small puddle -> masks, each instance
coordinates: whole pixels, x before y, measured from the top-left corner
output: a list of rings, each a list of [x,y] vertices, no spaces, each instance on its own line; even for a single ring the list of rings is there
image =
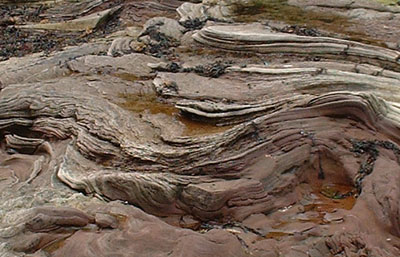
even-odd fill
[[[278,231],[273,231],[275,232],[270,232],[265,235],[262,239],[275,239],[279,240],[280,238],[292,235],[291,233],[282,232]]]
[[[179,110],[174,105],[160,101],[155,94],[121,94],[120,97],[125,100],[123,103],[119,104],[121,107],[132,112],[137,113],[142,113],[148,111],[152,114],[157,114],[161,113],[167,115],[180,122],[185,126],[185,129],[182,136],[187,136],[206,135],[218,133],[223,132],[227,130],[233,126],[217,126],[208,123],[197,121],[192,120],[180,114]]]
[[[74,233],[72,233],[70,234],[65,236],[65,237],[55,240],[51,242],[50,242],[40,249],[47,253],[51,255],[53,253],[64,246],[67,239],[71,237]]]
[[[120,104],[119,103],[120,107],[135,113],[141,113],[147,110],[152,114],[157,114],[161,113],[165,114],[169,116],[173,116],[178,113],[178,109],[172,105],[167,103],[164,103],[158,100],[156,94],[120,94],[119,96],[125,101]]]
[[[188,229],[202,233],[201,232],[201,221],[197,219],[190,215],[172,215],[170,216],[166,216],[158,217],[162,220],[168,224],[172,226],[181,228]]]
[[[355,23],[348,20],[348,18],[338,15],[326,12],[320,12],[305,10],[300,7],[289,5],[287,0],[256,0],[254,6],[250,7],[236,6],[236,12],[237,14],[236,21],[241,22],[259,22],[263,20],[272,20],[281,21],[291,25],[297,25],[329,31],[340,34],[344,34],[348,36],[348,39],[368,44],[380,46],[386,46],[385,42],[371,37],[362,32],[353,31]]]
[[[179,114],[178,115],[178,120],[184,124],[185,125],[185,129],[183,135],[184,136],[208,135],[212,134],[221,133],[233,127],[231,126],[214,126],[216,125],[201,122],[192,120],[185,117]]]
[[[110,213],[110,215],[116,218],[118,222],[118,224],[123,224],[127,221],[128,217],[128,216],[122,214],[118,214]]]
[[[259,238],[256,240],[274,239],[278,241],[285,237],[292,236],[294,235],[293,229],[297,227],[300,231],[308,229],[301,224],[310,223],[317,225],[323,225],[342,221],[341,213],[335,217],[335,212],[340,209],[351,210],[356,202],[355,189],[352,185],[333,183],[325,183],[319,180],[300,185],[305,191],[303,200],[293,206],[282,209],[281,214],[271,214],[277,222],[271,226],[271,230],[266,235]],[[326,214],[331,214],[333,215],[331,220],[327,220]],[[302,201],[307,202],[302,204]]]
[[[54,253],[57,250],[64,246],[65,242],[67,238],[63,238],[65,239],[58,240],[43,248],[42,250],[50,254]]]
[[[113,73],[112,75],[119,78],[127,81],[131,81],[134,82],[140,80],[147,80],[152,79],[155,77],[153,76],[138,76],[134,74],[128,73]]]
[[[355,204],[356,200],[355,196],[356,190],[354,186],[350,185],[331,183],[325,183],[318,185],[313,185],[313,189],[312,196],[316,197],[313,204],[307,205],[305,206],[306,210],[312,210],[320,212],[326,212],[330,213],[338,209],[351,210]]]

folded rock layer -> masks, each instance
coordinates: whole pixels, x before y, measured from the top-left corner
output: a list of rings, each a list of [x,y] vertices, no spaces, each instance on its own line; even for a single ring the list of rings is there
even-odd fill
[[[247,24],[195,21],[189,16],[192,25],[205,26],[194,33],[187,24],[164,18],[151,19],[138,37],[129,35],[129,31],[121,32],[122,37],[65,49],[49,56],[36,55],[0,62],[0,186],[2,207],[0,211],[0,253],[6,256],[316,256],[398,256],[400,239],[399,205],[400,125],[400,60],[400,51],[328,36],[307,36],[281,32],[260,22]],[[141,53],[133,53],[138,45],[142,45]],[[194,43],[188,50],[184,42]],[[123,42],[123,49],[118,49],[118,42]],[[223,6],[209,2],[215,8]],[[224,8],[231,2],[223,1]]]

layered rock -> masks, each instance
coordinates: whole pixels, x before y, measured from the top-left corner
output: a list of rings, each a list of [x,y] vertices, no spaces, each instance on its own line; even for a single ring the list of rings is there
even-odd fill
[[[13,242],[8,246],[17,252],[34,252],[38,255],[64,256],[73,254],[75,256],[109,256],[113,254],[118,254],[122,256],[129,256],[133,253],[140,255],[153,256],[163,255],[167,253],[171,256],[246,256],[238,240],[228,232],[221,230],[217,230],[203,234],[188,230],[182,230],[171,226],[135,208],[117,203],[112,203],[107,205],[91,206],[91,215],[72,208],[37,208],[29,210],[25,217],[14,224],[9,228],[14,230],[13,238],[18,238],[18,243]],[[118,245],[117,249],[107,247],[110,245]],[[195,247],[189,247],[193,242],[197,242]],[[86,246],[84,252],[80,247],[84,245]],[[154,245],[159,245],[155,249]]]
[[[113,8],[106,10],[100,12],[91,14],[80,18],[64,22],[56,23],[42,23],[30,25],[31,24],[25,25],[21,25],[17,27],[24,29],[49,30],[53,30],[76,31],[87,31],[95,29],[105,23],[119,8]]]
[[[398,70],[400,54],[400,52],[380,47],[372,46],[352,41],[323,37],[318,37],[302,36],[273,32],[269,27],[265,28],[259,24],[248,24],[241,26],[210,26],[203,29],[193,36],[196,41],[209,46],[236,51],[254,51],[260,53],[287,53],[311,55],[320,55],[326,57],[355,59],[370,64],[378,64],[390,68]]]
[[[179,41],[188,40],[192,32],[168,18],[154,18],[147,23],[141,33],[122,38],[65,49],[50,56],[35,55],[0,63],[1,84],[0,99],[0,178],[1,204],[0,251],[11,256],[30,254],[37,256],[133,256],[329,256],[397,256],[400,235],[398,173],[400,162],[400,98],[397,88],[400,84],[399,61],[400,51],[354,41],[319,35],[309,36],[284,33],[264,24],[209,24],[192,35],[196,43],[189,49]],[[140,39],[145,53],[132,53]],[[213,3],[209,6],[230,6],[233,2]]]

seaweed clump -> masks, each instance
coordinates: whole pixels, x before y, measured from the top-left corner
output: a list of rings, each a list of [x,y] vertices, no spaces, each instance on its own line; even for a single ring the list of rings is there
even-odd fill
[[[290,33],[302,36],[306,36],[317,37],[322,35],[319,31],[313,28],[309,28],[304,26],[294,25],[290,25],[283,27],[284,28],[278,30],[279,32]]]
[[[377,148],[377,142],[375,141],[361,140],[352,140],[352,149],[349,150],[359,156],[363,155],[367,155],[367,158],[363,161],[361,163],[358,172],[358,174],[355,179],[354,183],[358,193],[359,195],[362,191],[362,181],[365,177],[373,172],[374,166],[378,156],[379,156],[379,151]]]
[[[159,31],[159,26],[161,26],[165,24],[163,22],[159,22],[149,27],[142,33],[141,33],[140,37],[147,36],[148,36],[150,40],[149,41],[146,45],[147,45],[145,51],[151,54],[156,57],[162,57],[163,55],[167,55],[171,53],[171,47],[175,47],[179,44],[173,39],[163,33]]]
[[[400,163],[400,148],[392,142],[375,140],[374,141],[364,140],[351,140],[352,146],[353,147],[349,150],[359,156],[365,155],[367,156],[361,163],[354,183],[358,191],[358,194],[360,194],[362,190],[361,183],[364,178],[368,175],[372,173],[374,168],[375,162],[379,155],[379,151],[378,146],[385,149],[390,150],[395,154],[398,163]]]
[[[153,68],[158,71],[177,73],[178,72],[185,72],[187,73],[192,72],[197,74],[201,76],[209,77],[213,78],[217,78],[224,74],[227,68],[231,66],[231,62],[226,62],[218,61],[216,62],[203,65],[198,65],[194,67],[184,68],[176,62],[172,62],[164,66]]]
[[[227,21],[211,17],[206,17],[206,18],[199,19],[201,18],[196,18],[183,21],[184,22],[179,22],[180,24],[181,25],[186,28],[186,32],[196,30],[202,29],[207,22],[207,21],[220,22],[227,23]]]
[[[218,61],[216,62],[204,65],[200,65],[193,67],[189,68],[185,68],[184,67],[183,72],[194,72],[199,75],[213,78],[217,78],[224,74],[226,70],[230,65],[228,62],[224,62]]]
[[[192,19],[186,20],[184,22],[180,22],[181,25],[187,29],[187,31],[198,30],[204,27],[204,26],[208,19],[203,19],[196,18]]]

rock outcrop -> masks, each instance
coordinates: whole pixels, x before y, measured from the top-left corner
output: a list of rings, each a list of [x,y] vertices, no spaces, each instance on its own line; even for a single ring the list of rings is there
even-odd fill
[[[310,256],[398,256],[400,239],[399,205],[400,127],[400,52],[395,49],[308,29],[295,27],[284,29],[262,23],[225,23],[206,13],[205,18],[189,15],[179,23],[170,17],[151,18],[142,29],[132,26],[111,36],[82,45],[69,47],[49,55],[35,54],[0,62],[0,254],[6,256]],[[185,3],[177,10],[181,15],[184,8],[204,5],[231,10],[237,1],[203,1],[203,3]],[[365,1],[353,1],[350,6],[397,14],[396,8],[373,5],[367,8]],[[302,7],[339,8],[329,2],[288,1]],[[88,6],[79,16],[89,15],[103,4]],[[133,3],[121,4],[121,20]],[[164,10],[175,1],[151,5]],[[236,19],[238,14],[233,12],[230,17]],[[151,1],[134,4],[149,5]]]

